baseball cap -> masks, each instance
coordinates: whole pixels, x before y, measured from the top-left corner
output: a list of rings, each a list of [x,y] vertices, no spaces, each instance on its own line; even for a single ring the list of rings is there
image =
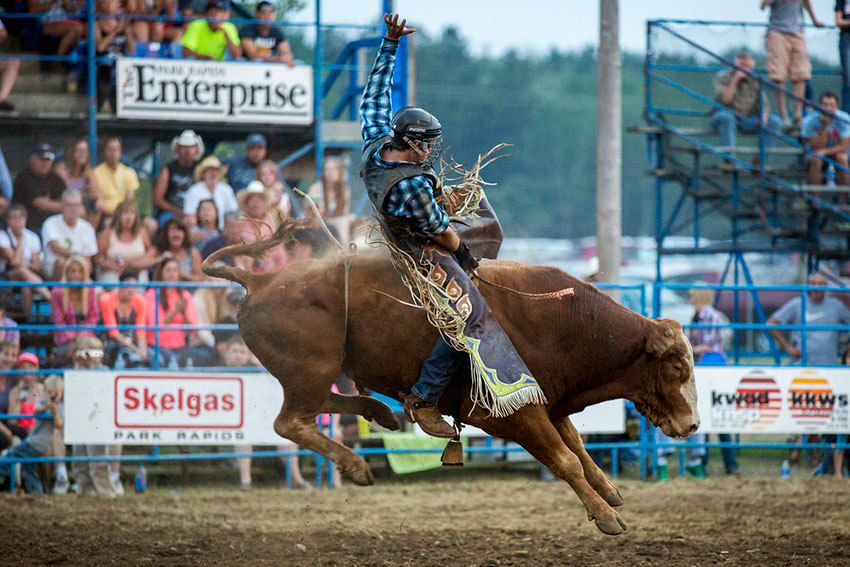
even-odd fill
[[[266,139],[264,135],[259,133],[253,133],[248,136],[246,140],[246,144],[248,147],[255,146],[261,146],[266,147],[267,143]]]
[[[55,159],[55,153],[53,147],[49,144],[45,143],[41,143],[34,147],[32,153],[33,155],[37,155],[42,158],[49,159]]]
[[[206,4],[205,11],[209,11],[209,10],[214,8],[226,11],[230,10],[230,2],[227,0],[209,0]]]
[[[256,7],[256,12],[258,13],[267,10],[274,10],[274,8],[270,2],[264,0],[260,2],[259,2]]]
[[[24,362],[28,362],[34,364],[38,369],[39,365],[39,360],[37,355],[33,352],[25,351],[20,354],[17,361],[18,365]]]

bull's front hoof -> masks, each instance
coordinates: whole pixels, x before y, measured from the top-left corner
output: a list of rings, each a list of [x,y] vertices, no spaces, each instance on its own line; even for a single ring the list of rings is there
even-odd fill
[[[605,535],[618,535],[626,531],[627,527],[623,520],[618,516],[605,521],[596,520],[596,525]]]
[[[401,429],[401,425],[396,415],[388,408],[386,412],[382,411],[374,413],[372,417],[380,426],[392,431],[397,431]]]
[[[607,504],[612,507],[618,507],[624,505],[624,500],[621,495],[618,489],[615,489],[615,491],[608,494],[603,497]]]
[[[345,471],[351,481],[360,486],[369,486],[374,484],[374,477],[369,467],[364,462],[364,466],[349,471]]]

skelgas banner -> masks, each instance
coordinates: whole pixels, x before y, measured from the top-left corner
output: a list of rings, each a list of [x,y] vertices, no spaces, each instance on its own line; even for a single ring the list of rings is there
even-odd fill
[[[700,432],[769,433],[845,433],[850,431],[850,369],[843,368],[739,367],[697,367],[695,371],[698,394],[698,404],[701,420]]]
[[[166,120],[173,121],[204,121],[293,125],[310,125],[313,120],[313,71],[311,66],[301,65],[291,68],[283,64],[140,58],[122,58],[117,59],[116,75],[117,87],[117,115],[121,118]]]

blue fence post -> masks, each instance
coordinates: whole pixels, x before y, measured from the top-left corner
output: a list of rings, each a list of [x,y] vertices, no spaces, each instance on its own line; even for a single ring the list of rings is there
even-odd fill
[[[96,163],[97,159],[97,111],[96,72],[97,72],[96,55],[95,28],[95,0],[86,0],[86,7],[88,32],[87,55],[87,70],[88,120],[90,155],[90,163]],[[117,109],[112,109],[114,113]]]

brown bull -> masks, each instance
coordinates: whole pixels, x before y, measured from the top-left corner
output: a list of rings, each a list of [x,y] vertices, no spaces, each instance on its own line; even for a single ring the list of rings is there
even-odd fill
[[[470,402],[466,383],[460,411],[461,420],[498,437],[515,441],[572,487],[599,528],[606,534],[620,534],[626,527],[614,508],[623,502],[617,489],[591,460],[568,416],[598,402],[619,398],[631,399],[639,411],[670,436],[687,436],[698,427],[691,346],[675,320],[649,320],[617,304],[605,294],[555,268],[531,266],[505,261],[486,261],[478,268],[483,278],[524,292],[543,293],[573,286],[576,295],[558,300],[535,300],[482,285],[481,292],[547,396],[548,406],[525,406],[506,418],[493,418]],[[369,485],[374,481],[367,463],[346,447],[322,434],[315,422],[317,413],[356,413],[394,430],[400,426],[390,408],[372,397],[332,394],[331,385],[344,372],[359,386],[397,399],[411,388],[439,335],[422,312],[388,297],[410,298],[386,256],[355,256],[349,265],[347,317],[344,263],[338,259],[300,261],[274,274],[257,274],[213,264],[217,258],[236,253],[250,253],[252,245],[241,244],[217,252],[204,262],[204,272],[242,283],[249,291],[240,306],[237,323],[248,346],[284,388],[284,404],[274,424],[276,433],[330,459],[357,484]],[[450,401],[443,398],[440,409],[449,414]]]

